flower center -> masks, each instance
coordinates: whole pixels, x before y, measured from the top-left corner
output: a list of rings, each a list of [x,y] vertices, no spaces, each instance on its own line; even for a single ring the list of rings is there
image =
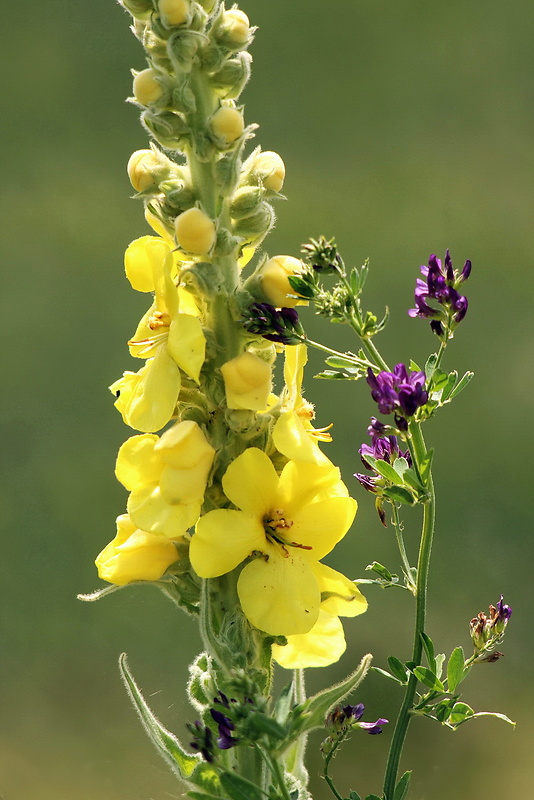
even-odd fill
[[[279,544],[284,552],[284,557],[288,557],[289,553],[286,548],[293,547],[308,550],[313,548],[293,541],[289,541],[286,534],[293,525],[293,521],[286,518],[283,509],[273,509],[264,517],[263,522],[266,535],[269,541]]]

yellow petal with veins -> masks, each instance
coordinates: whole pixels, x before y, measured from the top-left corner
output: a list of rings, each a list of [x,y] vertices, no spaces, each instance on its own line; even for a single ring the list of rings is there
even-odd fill
[[[210,578],[220,576],[232,570],[255,551],[265,547],[265,536],[262,524],[257,520],[242,512],[229,509],[216,509],[201,517],[197,524],[190,546],[190,559],[194,570],[201,578]]]
[[[346,650],[346,643],[342,624],[337,616],[328,613],[321,608],[317,622],[308,633],[288,636],[286,646],[273,645],[272,650],[273,658],[283,667],[287,669],[296,669],[314,667],[324,667],[336,662]]]
[[[125,252],[124,263],[127,277],[134,289],[141,292],[155,291],[155,283],[157,274],[170,251],[169,245],[159,237],[149,236],[143,236],[131,242]]]
[[[223,489],[226,495],[232,503],[247,513],[261,520],[276,505],[278,481],[278,477],[271,461],[265,453],[257,448],[248,448],[236,459],[229,466],[222,480]]]

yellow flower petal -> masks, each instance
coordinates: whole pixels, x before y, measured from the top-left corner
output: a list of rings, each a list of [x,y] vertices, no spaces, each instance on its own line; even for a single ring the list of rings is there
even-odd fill
[[[194,467],[188,467],[180,469],[169,467],[164,468],[159,479],[159,484],[163,498],[170,504],[188,504],[196,502],[203,502],[207,480],[214,457],[210,454],[199,460]]]
[[[273,658],[283,667],[287,669],[296,669],[314,667],[324,667],[336,662],[346,650],[346,643],[342,625],[338,617],[328,613],[321,608],[317,622],[309,632],[304,634],[288,636],[286,646],[273,645],[272,650]]]
[[[205,359],[206,341],[199,318],[195,316],[179,313],[171,321],[167,342],[167,350],[176,363],[187,375],[198,383],[201,369]]]
[[[121,413],[126,424],[135,429],[145,432],[153,432],[162,428],[173,416],[181,384],[180,373],[176,364],[163,347],[159,349],[154,358],[149,359],[143,368],[136,373],[127,372],[109,388],[117,397],[115,405]]]
[[[340,471],[325,456],[326,462],[321,464],[296,461],[289,461],[284,468],[280,476],[280,494],[283,507],[291,517],[293,508],[298,508],[315,500],[320,493],[326,493],[340,482]]]
[[[120,447],[117,458],[115,472],[117,478],[129,492],[143,487],[148,483],[157,482],[161,471],[161,461],[154,449],[159,440],[158,436],[151,434],[142,434],[130,438]]]
[[[267,407],[271,390],[272,380],[272,374],[270,365],[254,353],[246,351],[221,366],[221,372],[223,376],[228,407],[232,409],[236,409],[260,411]]]
[[[285,389],[283,399],[283,410],[294,410],[299,404],[302,399],[301,392],[303,379],[304,369],[308,359],[307,354],[307,348],[305,344],[298,344],[296,345],[286,345],[284,352],[284,375]]]
[[[326,465],[331,464],[329,460],[321,451],[316,440],[311,435],[296,412],[289,411],[281,414],[273,429],[273,441],[277,449],[288,458],[292,460]]]
[[[257,448],[248,448],[230,464],[222,480],[223,490],[230,501],[240,509],[262,521],[265,514],[272,509],[276,502],[278,482],[278,477],[271,461],[265,453]]]
[[[225,574],[237,566],[254,551],[265,547],[265,536],[263,527],[259,521],[242,512],[228,509],[217,509],[201,517],[197,524],[190,546],[190,559],[194,570],[201,578],[211,578]]]
[[[285,552],[279,547],[269,544],[267,548],[268,560],[261,558],[256,559],[244,567],[238,580],[237,589],[243,611],[251,623],[257,628],[273,635],[288,635],[308,632],[316,622],[319,612],[320,592],[309,563],[297,552],[290,547]]]
[[[181,285],[179,285],[178,288],[179,305],[180,313],[187,314],[193,316],[199,316],[200,312],[193,294]]]
[[[313,549],[303,551],[303,556],[314,561],[322,559],[345,535],[353,522],[356,512],[356,503],[352,498],[336,497],[322,500],[303,507],[294,511],[291,517],[293,524],[289,533],[292,541]]]
[[[242,254],[238,260],[238,266],[242,269],[249,263],[253,256],[257,246],[251,245],[249,246],[245,246],[242,250]]]
[[[184,535],[196,522],[200,516],[201,502],[196,502],[189,504],[169,504],[163,496],[160,487],[153,484],[131,493],[128,499],[127,508],[131,518],[136,525],[143,530],[164,535],[170,538],[178,538]]]
[[[145,210],[145,218],[147,222],[158,235],[162,237],[165,242],[172,248],[175,248],[175,243],[171,233],[165,226],[158,217],[155,216],[147,207]]]
[[[341,573],[321,563],[313,563],[312,567],[320,588],[322,598],[321,607],[324,611],[337,616],[355,617],[365,612],[368,606],[367,601],[354,583]]]
[[[98,556],[95,562],[97,566],[100,578],[116,585],[125,585],[133,581],[144,580],[157,581],[165,572],[169,566],[177,560],[178,555],[173,542],[163,536],[153,534],[137,529],[127,514],[117,518],[117,534],[114,540],[107,545]]]
[[[210,445],[199,425],[194,420],[183,420],[165,431],[156,445],[156,450],[165,464],[180,469],[196,466],[200,460],[209,455],[213,461],[215,449]]]
[[[147,292],[155,291],[156,277],[161,265],[170,252],[170,246],[161,238],[147,235],[132,241],[126,250],[124,260],[126,275],[132,286],[136,291]]]

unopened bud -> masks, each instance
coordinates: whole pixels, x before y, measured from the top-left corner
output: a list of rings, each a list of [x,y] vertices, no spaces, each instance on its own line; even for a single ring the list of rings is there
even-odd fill
[[[158,101],[163,95],[163,88],[158,78],[158,74],[153,68],[148,68],[135,75],[133,83],[133,93],[136,100],[139,104],[146,106],[152,105]]]
[[[268,363],[256,355],[250,352],[244,352],[239,356],[225,363],[221,368],[224,381],[228,408],[235,409],[261,411],[267,407],[269,395],[271,391],[271,369]]]
[[[234,226],[234,233],[248,242],[255,242],[266,235],[274,224],[275,217],[273,209],[268,203],[262,202],[257,212],[252,215],[242,219],[238,220]]]
[[[289,276],[297,276],[301,274],[304,268],[300,260],[290,256],[281,255],[272,258],[263,265],[257,275],[262,293],[270,304],[278,308],[284,307],[289,308],[295,307],[299,301],[289,281]]]
[[[236,219],[240,219],[251,215],[257,211],[263,198],[263,192],[261,188],[250,186],[243,186],[235,192],[231,200],[230,211],[232,218]]]
[[[141,115],[141,120],[150,133],[155,137],[162,146],[174,149],[178,148],[184,139],[190,133],[189,128],[183,117],[179,114],[168,111],[155,113],[148,110]]]
[[[209,77],[213,87],[222,97],[229,99],[234,99],[239,96],[250,77],[252,58],[248,52],[242,52],[232,58],[227,59],[220,69]]]
[[[253,173],[259,177],[265,188],[275,192],[280,192],[284,183],[285,175],[285,166],[283,160],[276,152],[270,151],[266,151],[259,154],[254,161]]]
[[[134,152],[128,161],[127,170],[130,181],[134,189],[138,192],[142,192],[152,189],[156,189],[162,181],[169,177],[169,169],[168,160],[164,155],[147,149],[143,149]]]
[[[234,8],[224,12],[220,25],[221,31],[221,41],[228,46],[236,45],[241,46],[247,42],[250,36],[250,24],[247,15],[239,9]]]
[[[215,5],[217,1],[218,0],[197,0],[197,1],[202,8],[207,12],[211,12]]]
[[[179,215],[175,221],[175,232],[177,241],[180,248],[190,253],[197,255],[204,255],[209,253],[215,244],[216,236],[216,230],[214,222],[200,208],[191,208]]]
[[[185,184],[182,180],[177,179],[175,180],[169,180],[162,182],[159,186],[160,191],[164,194],[165,198],[164,202],[166,207],[170,212],[174,211],[173,217],[180,212],[192,207],[195,202],[195,196],[190,187]]]
[[[151,0],[119,0],[120,3],[135,19],[144,20],[149,18],[153,10],[153,5]]]
[[[157,4],[159,12],[165,26],[178,26],[183,24],[187,21],[190,10],[190,4],[189,0],[158,0]]]
[[[241,112],[234,108],[226,106],[221,106],[213,115],[210,122],[210,126],[212,134],[217,143],[224,148],[228,147],[238,139],[242,135],[244,128],[244,120]]]

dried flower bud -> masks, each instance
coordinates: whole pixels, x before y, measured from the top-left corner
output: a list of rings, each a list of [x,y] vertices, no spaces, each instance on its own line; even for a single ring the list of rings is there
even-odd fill
[[[221,369],[224,380],[228,407],[232,409],[244,409],[256,411],[261,411],[267,407],[269,395],[271,391],[271,369],[268,363],[255,354],[247,351],[224,364]]]
[[[212,134],[217,143],[224,148],[228,147],[238,139],[242,135],[244,128],[244,120],[241,112],[232,107],[222,106],[213,115],[210,122],[210,126]]]
[[[133,93],[135,98],[138,103],[144,106],[148,106],[157,102],[163,96],[163,88],[159,80],[157,71],[151,68],[148,68],[135,75],[133,83]]]
[[[215,224],[200,208],[191,208],[179,215],[175,221],[175,232],[178,245],[187,252],[199,255],[204,255],[209,253],[215,244],[216,236],[216,231]]]

